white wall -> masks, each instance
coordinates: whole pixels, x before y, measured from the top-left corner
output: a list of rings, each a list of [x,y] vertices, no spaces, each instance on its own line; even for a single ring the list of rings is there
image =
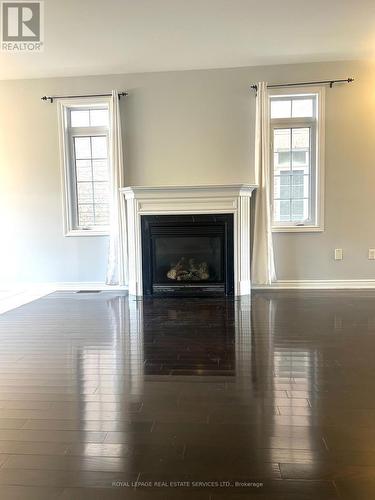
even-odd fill
[[[375,277],[375,262],[367,260],[367,249],[375,246],[375,224],[372,214],[375,179],[374,161],[375,155],[375,67],[370,64],[350,62],[231,69],[85,77],[0,82],[0,211],[2,236],[0,270],[0,281],[104,281],[107,237],[63,237],[62,208],[58,145],[56,106],[40,101],[41,95],[102,92],[115,88],[128,91],[129,95],[121,104],[124,133],[127,184],[132,185],[236,183],[253,181],[254,94],[248,89],[251,83],[261,80],[277,82],[356,77],[356,83],[326,90],[326,231],[321,234],[278,234],[274,235],[278,278],[283,279],[350,279]],[[335,247],[344,247],[344,261],[333,262],[332,253]]]

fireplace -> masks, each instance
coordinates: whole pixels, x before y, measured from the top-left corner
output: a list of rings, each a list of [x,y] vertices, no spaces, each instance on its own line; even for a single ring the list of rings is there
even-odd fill
[[[123,196],[122,241],[122,251],[124,258],[124,279],[128,284],[129,294],[139,297],[156,293],[162,296],[168,293],[198,295],[202,293],[237,296],[250,294],[251,288],[250,263],[250,198],[256,186],[247,184],[230,184],[232,185],[190,186],[130,186],[119,189]],[[165,275],[169,273],[172,278],[167,279]]]
[[[233,214],[198,214],[194,215],[141,215],[142,261],[143,291],[144,295],[165,296],[234,295]]]

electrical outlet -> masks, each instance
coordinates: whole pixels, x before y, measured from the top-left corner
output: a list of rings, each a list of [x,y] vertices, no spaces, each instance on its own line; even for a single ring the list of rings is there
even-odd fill
[[[337,248],[336,250],[335,248],[334,255],[334,259],[337,260],[343,260],[343,249],[339,248]]]
[[[368,259],[371,260],[375,260],[375,248],[370,248],[368,251]]]

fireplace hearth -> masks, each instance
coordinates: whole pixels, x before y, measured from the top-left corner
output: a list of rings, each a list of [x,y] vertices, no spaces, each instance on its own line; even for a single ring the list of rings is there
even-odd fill
[[[162,296],[180,296],[234,295],[233,214],[197,214],[195,215],[141,215],[142,261],[143,291],[145,295]]]

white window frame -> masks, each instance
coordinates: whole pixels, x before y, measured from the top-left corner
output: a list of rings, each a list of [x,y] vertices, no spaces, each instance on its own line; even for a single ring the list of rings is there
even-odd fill
[[[62,187],[64,236],[109,236],[109,226],[99,226],[93,229],[89,228],[85,229],[77,227],[76,214],[77,200],[75,182],[75,167],[73,163],[72,144],[72,138],[69,127],[69,113],[71,109],[75,109],[90,108],[97,105],[108,105],[109,117],[111,112],[110,99],[106,97],[97,97],[99,98],[65,99],[58,102],[58,121],[59,137],[60,163]],[[102,131],[102,127],[81,127],[78,134],[84,136],[103,135]],[[108,145],[109,161],[111,161],[109,144],[111,132],[109,128],[107,136],[108,138]]]
[[[272,228],[272,232],[320,232],[324,231],[324,187],[325,183],[324,164],[325,128],[325,88],[321,86],[317,87],[313,86],[302,86],[304,87],[270,89],[268,94],[269,100],[269,114],[271,109],[270,101],[272,97],[283,96],[301,96],[315,94],[317,99],[316,108],[316,117],[312,118],[296,118],[272,119],[269,115],[270,129],[270,167],[271,171],[270,176],[270,194],[271,206]],[[273,133],[274,128],[284,128],[310,127],[312,130],[312,138],[315,134],[315,139],[311,146],[312,155],[315,155],[315,168],[311,171],[310,178],[311,182],[310,189],[311,202],[310,212],[313,217],[313,221],[302,225],[286,222],[275,223],[273,220],[274,176]]]

